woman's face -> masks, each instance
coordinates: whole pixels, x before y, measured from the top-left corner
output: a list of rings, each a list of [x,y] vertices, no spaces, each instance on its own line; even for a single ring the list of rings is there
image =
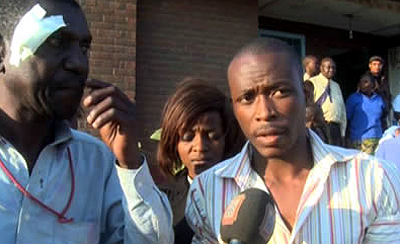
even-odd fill
[[[179,156],[182,162],[188,170],[189,177],[193,178],[197,175],[219,162],[223,160],[224,156],[225,138],[222,119],[219,112],[213,111],[211,112],[206,112],[200,116],[191,128],[185,128],[180,136],[177,148]]]

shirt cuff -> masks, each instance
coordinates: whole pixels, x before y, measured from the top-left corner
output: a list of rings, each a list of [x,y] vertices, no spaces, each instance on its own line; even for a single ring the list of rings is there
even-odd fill
[[[139,195],[134,198],[139,197],[142,199],[149,191],[152,191],[155,184],[151,175],[146,158],[144,157],[142,165],[137,169],[128,169],[122,168],[117,165],[117,173],[122,186],[124,192],[127,197],[128,202],[134,199],[128,199],[131,194],[127,193],[132,190],[133,185]]]

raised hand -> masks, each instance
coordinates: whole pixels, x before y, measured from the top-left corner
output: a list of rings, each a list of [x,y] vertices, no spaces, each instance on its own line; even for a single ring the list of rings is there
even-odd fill
[[[101,138],[112,151],[118,160],[119,167],[127,168],[137,168],[141,165],[142,161],[139,154],[137,135],[137,126],[135,112],[135,104],[121,91],[116,87],[108,83],[97,80],[89,80],[85,83],[89,91],[82,104],[90,110],[86,121],[94,128],[99,130]]]

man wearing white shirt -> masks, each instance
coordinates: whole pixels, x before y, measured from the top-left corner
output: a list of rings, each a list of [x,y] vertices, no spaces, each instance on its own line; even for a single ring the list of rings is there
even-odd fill
[[[235,55],[228,68],[228,81],[235,115],[244,134],[248,141],[240,153],[216,165],[194,178],[189,191],[185,213],[185,217],[195,233],[192,244],[223,244],[221,237],[221,220],[225,211],[232,210],[228,205],[239,194],[249,188],[258,188],[271,195],[275,206],[275,216],[274,220],[260,216],[262,222],[253,233],[269,233],[269,221],[274,221],[274,229],[271,239],[264,242],[271,244],[289,244],[302,243],[313,244],[400,243],[400,191],[400,174],[392,164],[359,152],[323,143],[319,137],[305,126],[305,99],[303,91],[302,70],[297,54],[288,45],[277,39],[262,38],[247,44]],[[249,227],[250,218],[240,224],[241,204],[236,201],[239,210],[227,213],[235,226]]]
[[[345,105],[342,94],[339,84],[332,79],[336,72],[336,65],[332,58],[327,57],[321,60],[320,70],[320,74],[310,79],[314,86],[314,98],[315,102],[321,106],[324,116],[325,121],[327,122],[328,128],[328,138],[329,144],[343,146],[346,129],[347,122]]]
[[[85,17],[79,5],[73,0],[14,0],[0,2],[0,34],[1,40],[0,71],[0,230],[2,243],[103,243],[107,244],[124,243],[173,243],[172,213],[166,196],[158,190],[151,178],[145,159],[138,153],[136,133],[137,128],[134,105],[119,89],[104,82],[95,80],[86,80],[89,72],[88,56],[91,40]],[[104,143],[84,133],[72,130],[66,122],[76,114],[85,86],[89,91],[83,103],[90,111],[86,121],[94,128],[98,129]]]

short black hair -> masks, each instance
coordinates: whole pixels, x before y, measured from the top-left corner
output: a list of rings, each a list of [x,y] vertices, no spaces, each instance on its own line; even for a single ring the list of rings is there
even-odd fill
[[[13,32],[23,15],[27,13],[35,4],[39,3],[39,0],[1,0],[0,3],[0,44],[4,44],[5,41],[10,41],[12,37]],[[74,0],[47,0],[53,3],[64,3],[69,4],[72,6],[80,8],[80,5]]]
[[[302,63],[304,68],[306,68],[307,65],[313,60],[318,60],[316,56],[312,55],[306,55],[308,56],[304,57]]]
[[[267,54],[278,51],[283,51],[288,53],[292,63],[295,67],[299,74],[299,77],[302,77],[303,73],[302,64],[299,55],[295,52],[294,48],[285,42],[275,38],[257,38],[246,45],[239,50],[233,58],[232,61],[240,57],[247,55],[260,55]]]
[[[334,60],[330,57],[324,57],[323,59],[322,57],[321,63],[321,67],[323,63],[328,62],[334,62],[332,63],[336,64]]]

